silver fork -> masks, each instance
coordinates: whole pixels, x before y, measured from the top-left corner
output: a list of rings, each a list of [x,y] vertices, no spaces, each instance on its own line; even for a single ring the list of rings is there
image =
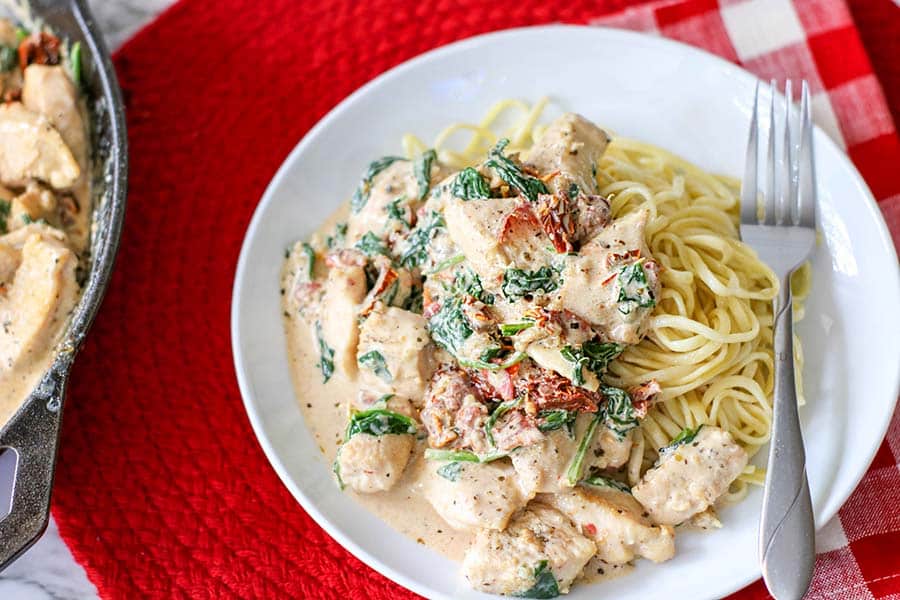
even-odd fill
[[[814,521],[805,466],[805,452],[800,428],[794,374],[791,275],[809,256],[815,244],[816,210],[816,185],[809,90],[806,81],[802,82],[799,138],[796,142],[791,126],[794,115],[791,80],[785,83],[783,142],[781,157],[776,159],[776,83],[771,81],[765,186],[761,193],[758,188],[759,115],[760,89],[758,84],[751,119],[745,171],[741,193],[741,236],[776,273],[780,282],[780,290],[774,306],[774,407],[769,456],[759,533],[759,551],[763,576],[770,593],[778,600],[800,599],[809,587],[815,558]]]

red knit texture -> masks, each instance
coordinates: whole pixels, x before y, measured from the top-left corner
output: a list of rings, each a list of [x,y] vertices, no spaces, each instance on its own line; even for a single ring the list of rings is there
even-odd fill
[[[400,598],[413,596],[360,563],[326,535],[290,496],[266,461],[245,416],[232,365],[229,324],[232,281],[242,238],[256,204],[277,167],[310,127],[349,93],[388,68],[436,46],[492,30],[557,21],[582,24],[628,4],[623,0],[548,2],[541,0],[468,0],[441,2],[290,0],[182,0],[124,46],[115,59],[127,106],[131,159],[129,206],[122,246],[107,299],[74,370],[67,404],[53,509],[63,537],[104,598]],[[898,19],[882,14],[883,27],[868,8],[864,11],[875,49],[892,47],[878,37],[898,32]],[[744,597],[764,596],[758,585]],[[346,177],[336,164],[335,177]]]

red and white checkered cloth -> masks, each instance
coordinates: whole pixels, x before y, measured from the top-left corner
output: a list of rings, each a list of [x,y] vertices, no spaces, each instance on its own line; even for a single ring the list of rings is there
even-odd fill
[[[843,0],[678,0],[671,2],[647,4],[595,20],[594,24],[651,32],[698,46],[739,64],[763,79],[805,78],[811,85],[814,120],[846,151],[865,178],[884,213],[896,245],[900,247],[900,141],[883,93]],[[881,598],[900,599],[900,412],[894,416],[885,440],[862,482],[839,512],[817,536],[818,560],[808,599],[849,600]],[[736,594],[733,598],[769,597],[760,582]]]
[[[231,366],[228,320],[235,262],[254,206],[284,157],[317,120],[356,88],[387,69],[436,46],[489,31],[552,22],[605,24],[652,31],[712,50],[767,78],[805,77],[814,85],[816,119],[849,153],[880,200],[896,239],[900,242],[900,144],[877,82],[843,0],[685,0],[649,5],[602,19],[631,0],[446,0],[426,3],[400,0],[182,0],[124,45],[114,58],[126,101],[131,161],[128,221],[107,298],[72,374],[54,493],[54,513],[62,536],[104,598],[154,598],[394,600],[415,597],[353,558],[312,521],[280,482],[254,441]],[[855,494],[819,538],[821,554],[810,599],[900,598],[900,421],[895,421],[872,467]],[[883,81],[894,81],[890,93],[900,92],[900,71],[890,63],[892,37],[900,38],[900,19],[887,16],[875,49]],[[889,0],[850,0],[868,24],[885,10],[894,10]],[[768,597],[759,582],[736,596],[741,599]],[[173,227],[172,214],[189,215],[183,226]]]

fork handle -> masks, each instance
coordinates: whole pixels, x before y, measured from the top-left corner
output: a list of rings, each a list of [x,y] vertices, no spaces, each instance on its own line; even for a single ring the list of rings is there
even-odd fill
[[[774,405],[770,447],[760,527],[759,546],[763,577],[770,592],[776,600],[800,600],[807,590],[812,576],[815,558],[814,520],[805,466],[805,454],[799,419],[794,370],[792,297],[789,272],[781,284],[774,323]]]

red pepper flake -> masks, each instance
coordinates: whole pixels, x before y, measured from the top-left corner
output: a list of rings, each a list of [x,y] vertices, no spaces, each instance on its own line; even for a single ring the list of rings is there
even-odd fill
[[[614,271],[611,275],[601,282],[601,286],[604,286],[608,284],[614,280],[617,275]]]
[[[591,523],[590,523],[583,525],[583,529],[586,534],[590,536],[596,536],[597,532],[597,529],[595,525]]]

